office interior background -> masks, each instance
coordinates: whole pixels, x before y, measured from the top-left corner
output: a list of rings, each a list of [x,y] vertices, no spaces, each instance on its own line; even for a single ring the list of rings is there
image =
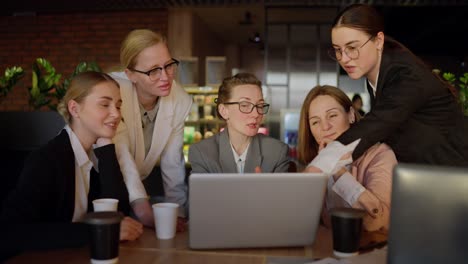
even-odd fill
[[[3,3],[0,12],[0,67],[2,71],[11,66],[21,66],[26,72],[26,76],[0,103],[0,112],[26,112],[34,110],[28,102],[28,88],[31,84],[31,65],[36,58],[43,57],[50,61],[57,71],[66,76],[72,73],[75,66],[82,61],[95,61],[105,71],[119,69],[119,51],[121,42],[130,29],[147,28],[166,34],[173,57],[188,63],[186,68],[180,67],[179,77],[189,78],[190,85],[199,87],[214,86],[219,79],[210,80],[210,67],[206,60],[223,58],[221,66],[212,68],[216,75],[226,76],[243,71],[254,73],[264,84],[264,94],[271,107],[264,124],[271,136],[284,140],[284,113],[297,112],[307,92],[317,84],[336,85],[350,95],[360,93],[364,100],[364,110],[369,110],[369,101],[363,80],[350,80],[334,61],[329,58],[326,51],[330,46],[330,25],[338,10],[350,4],[359,2],[374,4],[385,18],[386,33],[406,45],[426,62],[430,67],[456,73],[466,72],[468,42],[464,36],[468,30],[468,2],[451,0],[335,1],[185,0],[150,1],[130,0],[107,1],[101,0],[64,1],[50,0],[45,1],[17,0]],[[189,64],[195,60],[198,64]]]

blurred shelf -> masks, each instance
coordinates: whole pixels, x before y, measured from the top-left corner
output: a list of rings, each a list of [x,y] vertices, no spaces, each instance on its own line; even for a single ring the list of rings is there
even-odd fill
[[[190,121],[192,120],[185,121],[185,125],[190,126],[192,126],[202,124],[207,124],[220,125],[225,123],[225,121],[220,119],[200,119],[196,121]]]
[[[185,91],[190,94],[217,94],[219,90],[211,87],[204,86],[206,87],[185,87]]]

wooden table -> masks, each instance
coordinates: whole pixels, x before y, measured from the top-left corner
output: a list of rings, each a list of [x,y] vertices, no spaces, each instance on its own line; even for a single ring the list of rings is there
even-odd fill
[[[188,248],[188,232],[178,233],[174,239],[168,240],[158,240],[153,229],[145,228],[143,235],[136,241],[120,243],[119,259],[119,263],[142,264],[149,263],[153,264],[194,263],[226,263],[265,264],[273,262],[278,263],[286,263],[290,260],[303,260],[303,263],[315,259],[328,257],[332,256],[332,239],[330,230],[321,226],[318,230],[314,245],[303,247],[276,248],[235,249],[223,250],[192,250]],[[65,263],[73,264],[90,263],[89,250],[86,246],[85,248],[38,252],[28,252],[11,259],[7,263]],[[364,233],[362,238],[361,245],[364,246],[381,241],[386,240],[386,233],[374,232],[376,233]]]

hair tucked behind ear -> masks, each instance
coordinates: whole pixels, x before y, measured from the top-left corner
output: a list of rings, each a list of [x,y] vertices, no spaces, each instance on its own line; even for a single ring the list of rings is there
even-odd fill
[[[57,110],[64,119],[66,123],[71,123],[72,119],[71,115],[68,109],[68,103],[72,100],[76,101],[77,103],[81,103],[92,90],[95,86],[103,82],[111,82],[120,88],[120,85],[112,77],[105,73],[100,72],[88,71],[89,72],[84,72],[77,75],[73,78],[68,89],[66,93],[58,105]]]

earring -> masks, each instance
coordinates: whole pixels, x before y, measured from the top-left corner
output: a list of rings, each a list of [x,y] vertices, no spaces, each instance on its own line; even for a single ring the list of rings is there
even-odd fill
[[[352,124],[356,121],[353,120],[351,120],[350,123]]]

